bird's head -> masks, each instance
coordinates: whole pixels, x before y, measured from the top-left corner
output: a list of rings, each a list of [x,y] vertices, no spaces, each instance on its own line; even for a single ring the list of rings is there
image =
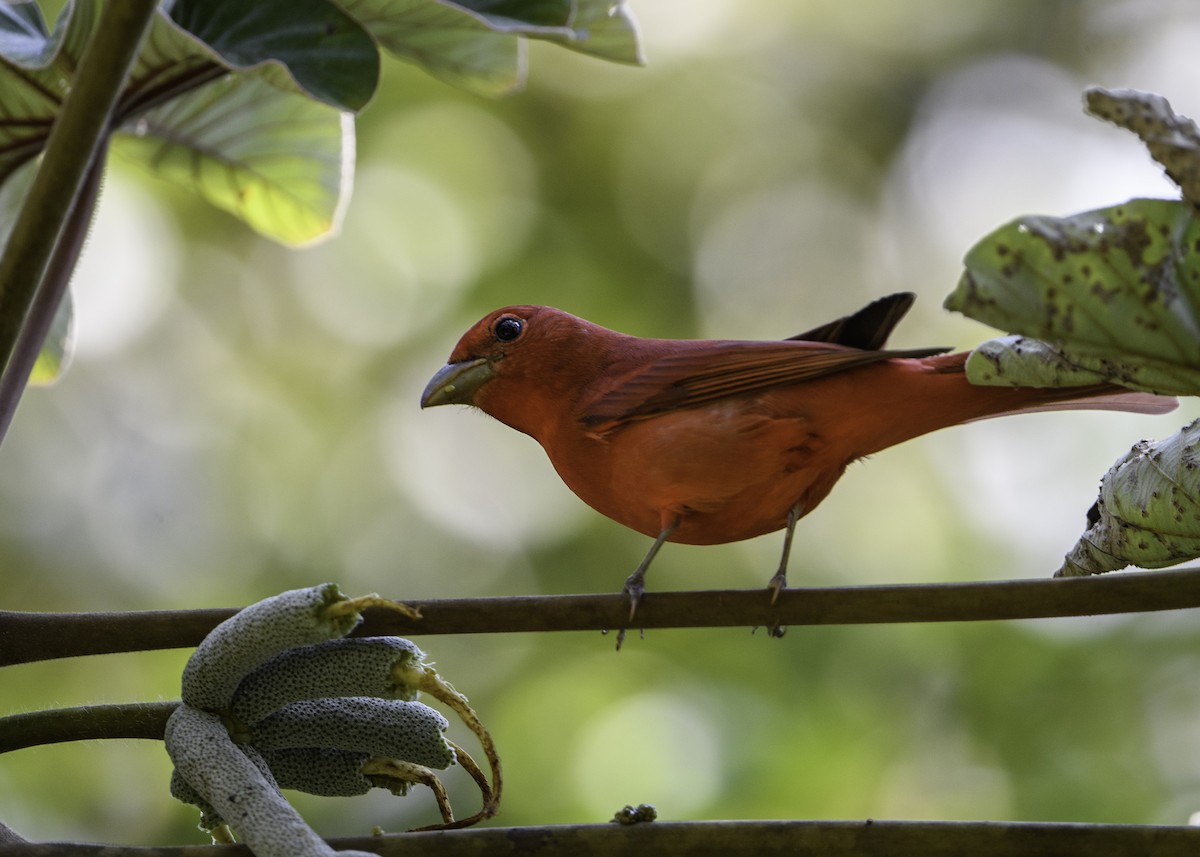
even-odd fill
[[[562,405],[562,396],[597,354],[597,333],[603,329],[557,309],[539,306],[510,306],[493,311],[472,326],[462,337],[451,353],[449,362],[436,373],[423,391],[420,402],[422,408],[448,404],[473,405],[515,428],[533,434],[529,424],[535,412],[553,404]]]

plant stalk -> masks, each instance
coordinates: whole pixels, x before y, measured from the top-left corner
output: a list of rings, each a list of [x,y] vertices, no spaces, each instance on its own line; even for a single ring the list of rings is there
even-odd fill
[[[15,411],[33,361],[17,358],[18,350],[41,348],[42,339],[23,335],[36,303],[39,315],[52,314],[57,306],[56,294],[45,284],[59,243],[67,238],[67,225],[83,195],[89,171],[103,156],[117,99],[157,5],[157,0],[123,0],[104,4],[97,25],[85,49],[61,111],[49,135],[44,155],[0,260],[0,387],[6,392],[0,403],[0,441]],[[59,271],[55,275],[69,281],[69,271]],[[79,216],[90,217],[90,212],[80,211]]]

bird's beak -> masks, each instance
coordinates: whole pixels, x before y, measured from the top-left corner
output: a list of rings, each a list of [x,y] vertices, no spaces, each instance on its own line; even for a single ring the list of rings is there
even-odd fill
[[[495,373],[491,362],[486,357],[444,365],[430,380],[422,394],[420,402],[422,408],[448,404],[473,404],[474,395]]]

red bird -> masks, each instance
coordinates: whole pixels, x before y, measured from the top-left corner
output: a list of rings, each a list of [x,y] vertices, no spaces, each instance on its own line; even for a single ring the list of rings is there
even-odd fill
[[[548,306],[512,306],[493,311],[468,330],[423,392],[420,405],[469,404],[539,441],[565,484],[595,510],[656,540],[625,586],[635,612],[648,565],[666,540],[698,545],[732,542],[786,528],[781,563],[769,585],[775,598],[786,583],[786,569],[795,522],[819,505],[851,462],[923,434],[968,421],[1011,413],[1088,408],[1163,414],[1176,406],[1173,399],[1131,392],[1112,385],[1051,389],[988,387],[969,384],[963,371],[968,352],[946,354],[947,349],[884,350],[886,338],[914,301],[912,293],[882,298],[856,313],[783,341],[681,340],[648,339],[617,333]]]

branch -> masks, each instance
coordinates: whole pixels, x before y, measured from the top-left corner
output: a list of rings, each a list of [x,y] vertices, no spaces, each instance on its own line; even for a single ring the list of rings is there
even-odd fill
[[[649,593],[642,598],[634,626],[649,629],[696,627],[861,624],[1006,620],[1146,612],[1200,607],[1200,567],[1162,572],[1136,572],[1097,577],[1024,580],[966,583],[786,589],[772,607],[766,590]],[[197,645],[215,625],[232,615],[236,609],[74,614],[0,612],[0,666],[73,656],[190,647]],[[422,619],[408,620],[392,612],[369,608],[359,634],[418,635],[606,630],[627,626],[629,602],[624,594],[453,599],[407,602],[421,611]]]
[[[335,848],[368,850],[386,857],[467,857],[471,855],[519,855],[535,853],[540,857],[577,857],[581,854],[615,857],[619,855],[688,855],[702,853],[737,855],[789,854],[798,857],[917,857],[966,854],[976,857],[1009,857],[1032,854],[1079,855],[1085,857],[1123,857],[1130,854],[1152,854],[1156,857],[1193,857],[1200,848],[1200,828],[1177,826],[972,822],[866,821],[747,821],[655,822],[626,826],[614,824],[565,825],[398,834],[329,840]],[[0,857],[187,857],[211,851],[197,846],[169,847],[127,847],[98,844],[0,844]],[[246,846],[230,846],[219,851],[229,857],[250,857]]]
[[[35,746],[84,740],[109,739],[139,739],[162,740],[167,720],[178,705],[178,701],[93,705],[72,708],[35,711],[0,717],[0,754]]]
[[[5,387],[18,393],[0,403],[4,423],[11,419],[19,393],[28,378],[16,378],[13,358],[32,305],[52,299],[42,283],[73,209],[77,206],[89,168],[101,158],[110,128],[113,110],[142,38],[157,5],[157,0],[127,0],[103,5],[99,21],[86,46],[59,115],[50,131],[44,157],[19,213],[0,259],[0,368]]]

